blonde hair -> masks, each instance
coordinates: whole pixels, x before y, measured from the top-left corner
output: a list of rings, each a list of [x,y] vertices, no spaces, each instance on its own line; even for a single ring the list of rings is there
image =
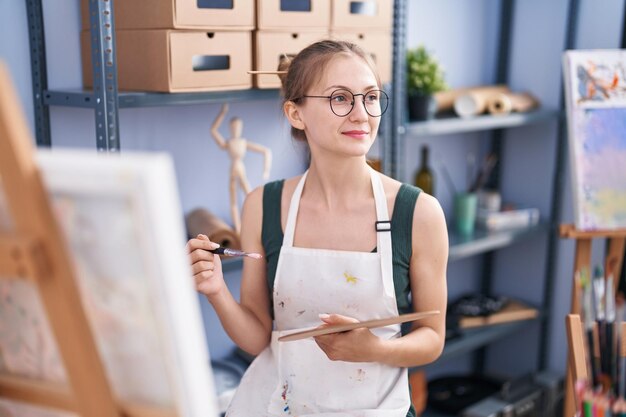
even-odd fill
[[[377,81],[377,85],[381,88],[381,81],[375,64],[369,54],[355,44],[340,40],[323,40],[312,44],[299,52],[295,57],[282,60],[279,66],[279,71],[288,71],[280,76],[282,87],[283,104],[289,101],[298,104],[302,97],[307,94],[309,88],[320,80],[328,63],[334,58],[340,55],[350,55],[359,57],[370,67]],[[306,133],[302,130],[292,127],[291,134],[297,140],[306,141]]]

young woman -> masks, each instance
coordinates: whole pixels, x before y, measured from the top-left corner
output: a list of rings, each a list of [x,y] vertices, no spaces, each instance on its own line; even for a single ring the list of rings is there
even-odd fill
[[[283,79],[284,111],[296,139],[307,141],[312,159],[308,171],[300,177],[270,183],[251,192],[244,203],[241,235],[243,250],[264,254],[263,260],[244,259],[240,303],[235,300],[224,283],[220,259],[206,250],[217,247],[203,235],[188,242],[196,285],[214,307],[227,333],[240,348],[257,356],[246,373],[228,411],[228,417],[285,416],[326,416],[403,417],[414,414],[410,402],[407,368],[433,362],[442,352],[445,337],[446,275],[448,244],[445,218],[437,201],[431,196],[370,169],[365,158],[374,141],[388,101],[372,61],[358,46],[342,41],[322,41],[305,48],[290,63]],[[398,325],[370,330],[360,329],[290,342],[278,342],[278,335],[287,330],[389,317],[413,311],[439,310],[441,314],[402,328]]]

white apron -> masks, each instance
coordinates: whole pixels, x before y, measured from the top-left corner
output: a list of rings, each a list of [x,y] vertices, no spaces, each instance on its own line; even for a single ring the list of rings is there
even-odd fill
[[[256,358],[244,376],[227,413],[229,417],[285,416],[313,416],[406,417],[410,404],[407,370],[378,363],[358,363],[329,360],[312,338],[290,342],[277,342],[278,336],[297,329],[317,327],[321,324],[319,313],[335,313],[363,320],[382,318],[398,315],[393,279],[391,236],[386,200],[380,176],[372,169],[371,176],[377,212],[377,253],[293,247],[296,219],[306,174],[301,179],[291,200],[283,243],[279,257],[273,291],[275,329],[272,333],[271,345]],[[371,330],[379,337],[388,339],[400,337],[400,324]]]

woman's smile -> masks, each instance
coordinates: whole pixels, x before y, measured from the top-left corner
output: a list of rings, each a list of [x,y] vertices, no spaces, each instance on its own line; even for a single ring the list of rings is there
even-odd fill
[[[369,133],[369,132],[361,130],[350,130],[348,131],[343,131],[342,134],[357,139],[364,139],[368,137]]]

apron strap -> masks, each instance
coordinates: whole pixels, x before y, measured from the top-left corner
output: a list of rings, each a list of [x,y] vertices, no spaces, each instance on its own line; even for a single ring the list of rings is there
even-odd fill
[[[295,231],[295,227],[299,206],[300,200],[304,185],[308,173],[308,169],[302,176],[292,196],[288,213],[288,216],[284,234],[283,246],[288,247],[292,247],[293,245]]]
[[[385,294],[388,297],[395,299],[395,288],[393,280],[393,271],[391,235],[391,224],[390,224],[386,198],[383,185],[379,175],[374,169],[370,167],[371,178],[372,182],[372,187],[376,205],[377,221],[375,225],[377,232],[377,251],[379,252],[381,260],[381,269]]]

